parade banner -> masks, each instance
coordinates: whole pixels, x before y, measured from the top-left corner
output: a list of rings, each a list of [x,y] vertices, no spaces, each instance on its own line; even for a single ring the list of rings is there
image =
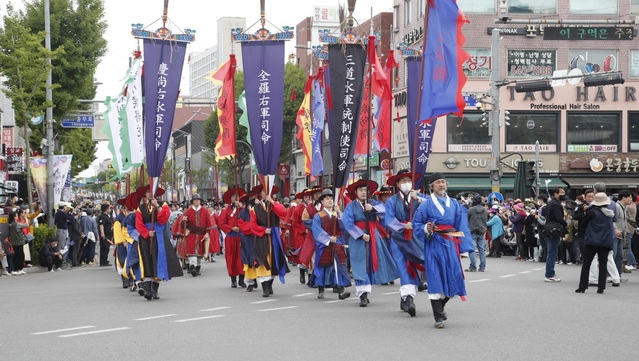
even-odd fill
[[[388,97],[380,99],[380,103],[378,113],[375,136],[378,147],[380,151],[385,150],[389,152],[391,151],[391,112],[393,99],[391,90],[392,88],[392,76],[393,68],[399,67],[394,57],[394,50],[389,50],[384,68],[384,72],[386,76],[386,88],[391,95]]]
[[[313,129],[313,125],[311,117],[311,88],[313,81],[313,77],[309,76],[306,83],[304,91],[304,97],[296,116],[296,123],[298,130],[296,137],[301,142],[301,149],[304,156],[304,174],[309,175],[311,174],[313,150],[312,149],[312,140],[311,140]]]
[[[126,96],[126,107],[120,112],[120,116],[123,120],[122,129],[122,140],[123,142],[121,147],[123,168],[128,171],[132,166],[138,166],[142,164],[144,160],[143,119],[142,80],[142,63],[141,59],[135,59],[126,80],[127,84],[123,94]]]
[[[242,114],[238,122],[240,126],[242,126],[247,129],[247,134],[245,139],[248,144],[251,144],[250,127],[249,128],[248,114],[246,108],[246,93],[247,92],[243,91],[240,96],[238,100],[238,108],[242,110]]]
[[[108,96],[105,102],[107,109],[103,116],[106,122],[101,132],[109,138],[108,148],[112,155],[112,164],[117,176],[130,169],[130,163],[128,169],[124,170],[122,149],[123,145],[122,118],[119,116],[126,106],[126,96],[122,95],[114,99]]]
[[[328,50],[329,56],[330,88],[332,103],[330,130],[331,140],[331,151],[333,167],[333,187],[340,188],[345,186],[348,179],[348,175],[354,158],[355,139],[358,133],[358,123],[360,116],[366,54],[365,50],[361,45],[349,44],[330,44]]]
[[[367,72],[366,72],[362,97],[361,109],[359,118],[357,136],[355,140],[355,146],[354,155],[356,158],[368,156],[367,152],[372,152],[372,138],[368,133],[373,130],[373,120],[368,118],[371,112],[376,113],[370,104],[374,104],[375,99],[371,99],[371,94],[370,90],[371,84],[371,80]]]
[[[417,111],[419,91],[419,83],[421,68],[421,57],[410,57],[406,59],[407,69],[407,118],[409,153],[409,157],[412,170],[416,175],[414,179],[413,189],[421,189],[424,175],[426,171],[428,161],[432,142],[432,135],[434,131],[436,123],[436,118],[431,119],[430,122],[419,122],[416,126],[417,118]],[[417,145],[415,147],[415,141],[417,141]],[[413,154],[415,150],[417,154]]]
[[[145,125],[145,145],[147,165],[147,171],[150,179],[160,177],[163,169],[166,154],[170,140],[176,103],[179,92],[183,64],[186,51],[186,43],[166,40],[150,39],[144,39],[144,81],[145,103],[144,109]]]
[[[30,169],[37,193],[44,212],[47,212],[48,199],[47,196],[47,159],[44,157],[32,157],[30,160]],[[73,155],[54,155],[54,206],[60,202],[67,177],[67,175],[71,168],[71,164]]]
[[[466,77],[461,66],[471,57],[462,48],[465,41],[461,28],[468,21],[458,7],[455,0],[429,0],[428,27],[425,42],[425,49],[424,74],[420,112],[418,121],[425,121],[445,114],[453,113],[461,117],[465,106],[465,101],[462,95],[462,89],[466,81]]]
[[[324,72],[322,67],[320,67],[318,73],[313,81],[312,87],[311,106],[313,114],[313,117],[311,137],[312,159],[311,164],[311,176],[317,177],[324,174],[323,157],[322,151],[323,143],[323,130],[324,128],[326,111],[324,99],[323,85],[324,81]]]
[[[9,174],[20,174],[24,173],[25,169],[24,147],[14,147],[8,146],[10,147],[6,147],[6,162],[5,160],[6,172]]]
[[[241,43],[242,49],[247,110],[253,154],[259,174],[263,176],[276,174],[277,170],[282,141],[283,131],[284,91],[284,41],[257,41]]]
[[[235,113],[236,115],[234,78],[236,69],[236,60],[234,54],[229,54],[229,60],[222,65],[219,69],[211,74],[211,80],[218,85],[221,85],[219,92],[217,106],[217,110],[219,129],[218,136],[215,145],[215,153],[216,161],[223,159],[228,159],[236,156],[236,138]]]

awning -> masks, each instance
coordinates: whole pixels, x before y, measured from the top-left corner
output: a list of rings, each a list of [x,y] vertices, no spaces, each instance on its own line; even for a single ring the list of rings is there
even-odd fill
[[[492,189],[491,183],[489,177],[484,177],[451,178],[447,178],[448,186],[448,190],[453,191],[491,191]],[[544,190],[546,186],[545,180],[550,180],[547,187],[551,190],[556,187],[564,187],[567,185],[558,178],[540,178],[540,189]],[[512,191],[514,187],[514,178],[502,178],[500,182],[500,188],[503,190],[508,190]]]
[[[581,178],[575,177],[560,177],[571,189],[579,189],[592,188],[592,185],[597,182],[601,182],[605,184],[607,188],[622,188],[639,188],[639,178],[629,177],[617,177],[613,178],[593,177],[585,177]]]

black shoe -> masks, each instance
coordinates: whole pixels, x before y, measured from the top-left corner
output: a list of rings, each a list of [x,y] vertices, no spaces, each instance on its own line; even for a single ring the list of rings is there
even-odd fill
[[[433,311],[433,313],[435,321],[435,327],[439,329],[443,328],[445,327],[443,322],[445,319],[443,315],[443,307],[442,300],[430,300]]]
[[[319,286],[318,289],[318,294],[317,298],[320,299],[324,299],[324,288],[323,286]]]
[[[254,288],[254,284],[250,284],[250,286],[249,284],[246,291],[248,292],[252,292]]]
[[[585,293],[585,289],[581,288],[579,288],[575,290],[575,293]]]
[[[195,266],[191,265],[189,265],[189,273],[194,277],[198,276],[197,275],[197,272]]]
[[[159,283],[157,282],[153,282],[152,285],[152,298],[154,299],[158,299],[160,298],[158,294],[159,287]]]
[[[137,290],[137,286],[133,280],[131,283],[130,290],[131,292],[135,292]]]
[[[394,281],[390,281],[389,283],[390,285],[394,285],[396,283]]]
[[[140,282],[138,285],[138,292],[139,296],[145,296],[146,289],[145,288],[144,282]]]
[[[272,278],[269,282],[268,286],[269,290],[269,295],[273,295],[274,293],[273,288],[273,284],[274,280]]]
[[[122,285],[123,289],[125,289],[129,288],[129,280],[121,276],[122,278]]]
[[[619,287],[620,285],[620,283],[614,283],[613,281],[612,286],[615,287]]]
[[[368,292],[364,292],[360,297],[360,299],[359,306],[362,307],[367,307],[367,306],[370,302],[367,297]]]
[[[238,287],[239,286],[241,288],[246,288],[246,283],[244,281],[244,275],[239,275]]]
[[[407,310],[406,310],[411,317],[415,317],[416,313],[416,309],[412,295],[411,297],[409,294],[406,298],[405,302],[406,304]]]
[[[306,283],[306,279],[305,276],[306,270],[304,269],[300,269],[300,274],[299,279],[301,284],[305,284]]]
[[[270,290],[269,283],[272,281],[266,281],[261,283],[263,292],[262,296],[264,297],[268,297],[272,294]]]
[[[449,297],[445,297],[442,301],[441,299],[442,309],[442,316],[443,320],[447,320],[447,315],[445,311],[445,307],[447,303],[450,299]]]
[[[420,284],[417,288],[419,292],[422,292],[428,289],[427,283],[423,283],[421,284]]]
[[[344,287],[339,287],[339,292],[340,290],[338,297],[340,300],[344,300],[350,297],[351,296],[350,292],[346,292],[344,291]]]
[[[196,275],[199,275],[197,276],[201,275],[201,271],[199,270],[201,270],[201,266],[197,266],[195,267],[196,273]]]
[[[152,291],[152,287],[150,282],[143,282],[144,292],[144,297],[148,300],[150,301],[153,297]]]
[[[231,276],[231,288],[237,288],[237,283],[236,276]]]
[[[604,293],[604,289],[598,289],[597,292],[599,294],[603,294]]]
[[[405,299],[400,297],[400,310],[404,311],[402,312],[406,312],[408,311],[408,307]]]

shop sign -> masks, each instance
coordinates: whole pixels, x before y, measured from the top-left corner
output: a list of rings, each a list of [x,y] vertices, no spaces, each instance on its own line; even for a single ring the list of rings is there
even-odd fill
[[[570,153],[581,153],[588,152],[590,153],[595,152],[599,153],[612,152],[617,152],[619,146],[615,145],[568,145],[566,150]]]
[[[590,168],[593,172],[625,173],[631,172],[636,173],[639,168],[639,159],[626,156],[627,157],[614,157],[605,159],[603,162],[598,158],[594,158],[589,162]]]

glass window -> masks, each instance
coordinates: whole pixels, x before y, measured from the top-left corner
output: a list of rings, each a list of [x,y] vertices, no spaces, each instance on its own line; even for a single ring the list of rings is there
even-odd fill
[[[508,9],[509,13],[514,14],[557,14],[557,0],[537,0],[533,1],[527,0],[508,0]]]
[[[486,112],[486,119],[483,120],[483,113],[477,112],[465,112],[463,118],[450,114],[447,118],[447,129],[448,151],[453,152],[491,152],[491,138],[488,134],[488,123],[487,118],[490,114]]]
[[[470,57],[462,66],[464,72],[467,77],[484,77],[486,78],[490,76],[490,72],[492,68],[491,48],[485,48],[483,49],[465,49],[470,56]]]
[[[634,14],[639,14],[639,0],[631,0],[631,13]]]
[[[559,139],[559,113],[542,113],[537,112],[533,113],[510,113],[508,122],[511,124],[506,127],[506,152],[520,152],[535,151],[535,142],[539,140],[541,152],[557,152]]]
[[[530,77],[551,76],[556,68],[556,50],[512,50],[508,50],[508,76],[526,76]]]
[[[393,24],[394,30],[398,30],[399,28],[399,5],[395,5],[393,8]]]
[[[419,19],[423,19],[425,15],[426,0],[418,0],[419,8],[418,17]]]
[[[570,61],[569,69],[580,68],[583,73],[587,74],[611,71],[618,69],[617,54],[617,50],[588,50],[570,49],[568,54]]]
[[[495,5],[495,0],[457,0],[458,7],[462,10],[463,13],[490,13],[494,14],[496,12]]]
[[[619,149],[618,145],[620,136],[620,113],[583,113],[567,112],[567,140],[568,152],[617,152]]]
[[[630,69],[629,76],[632,77],[639,77],[639,51],[637,50],[634,50],[630,51]]]
[[[405,26],[407,26],[410,24],[411,20],[411,16],[412,10],[411,8],[412,4],[412,0],[404,0],[404,14]]]
[[[570,14],[618,14],[618,0],[570,0]]]
[[[630,151],[639,152],[639,112],[628,112],[628,139],[629,143],[628,150]]]

